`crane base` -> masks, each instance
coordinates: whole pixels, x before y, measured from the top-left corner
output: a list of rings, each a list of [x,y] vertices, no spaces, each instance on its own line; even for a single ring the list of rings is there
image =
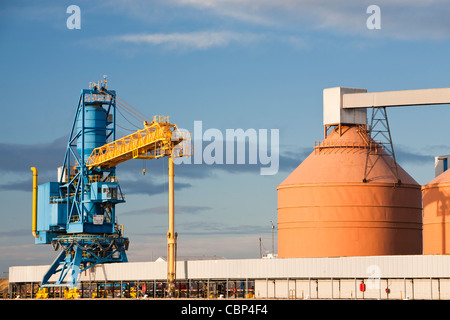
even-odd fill
[[[54,261],[45,275],[42,280],[41,287],[60,286],[66,286],[72,288],[76,287],[80,276],[82,272],[98,264],[104,263],[127,262],[127,257],[125,252],[128,248],[129,242],[128,238],[111,235],[69,235],[56,238],[52,242],[52,246],[56,251],[60,247],[62,248],[60,253]],[[59,277],[55,280],[50,278],[59,273]]]

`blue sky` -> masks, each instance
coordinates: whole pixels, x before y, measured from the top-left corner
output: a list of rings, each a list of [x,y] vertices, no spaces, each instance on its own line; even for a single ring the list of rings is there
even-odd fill
[[[1,41],[0,82],[1,104],[0,133],[0,272],[7,272],[10,265],[51,264],[56,254],[49,246],[36,246],[31,233],[31,166],[38,167],[40,183],[56,180],[56,168],[61,165],[80,90],[107,74],[109,88],[117,91],[119,97],[150,117],[158,114],[167,115],[180,127],[193,130],[194,120],[202,121],[204,129],[280,129],[280,169],[276,175],[260,176],[258,165],[176,166],[176,228],[179,235],[179,256],[203,255],[233,258],[254,258],[259,256],[259,236],[266,251],[271,249],[271,220],[277,221],[277,200],[276,187],[312,150],[315,141],[323,139],[322,112],[322,89],[336,86],[358,87],[373,91],[449,87],[450,7],[447,1],[360,1],[240,0],[72,1],[54,1],[2,1],[0,5],[0,37]],[[130,261],[147,261],[165,254],[167,225],[167,160],[146,161],[138,160],[121,164],[117,170],[128,202],[117,207],[119,220],[131,242],[128,254]],[[450,154],[447,127],[450,111],[447,106],[394,108],[388,110],[394,144],[399,162],[421,185],[434,178],[434,155]],[[381,30],[369,30],[366,26],[367,6],[377,4],[381,11]],[[74,3],[81,9],[81,29],[68,30],[66,8]],[[118,119],[122,127],[131,128],[126,120]],[[144,166],[148,174],[142,175]]]

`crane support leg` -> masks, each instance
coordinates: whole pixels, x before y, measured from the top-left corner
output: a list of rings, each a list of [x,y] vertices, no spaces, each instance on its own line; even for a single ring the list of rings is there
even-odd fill
[[[169,229],[167,235],[168,253],[167,262],[167,266],[168,292],[169,296],[174,296],[175,290],[176,271],[175,267],[176,265],[176,248],[177,234],[175,233],[174,200],[174,164],[172,156],[169,156],[169,214]]]
[[[64,261],[66,254],[64,250],[62,250],[52,264],[49,269],[44,276],[41,285],[44,286],[45,286],[49,284],[49,281],[52,275],[59,271],[60,270],[57,271],[58,268],[63,261]]]

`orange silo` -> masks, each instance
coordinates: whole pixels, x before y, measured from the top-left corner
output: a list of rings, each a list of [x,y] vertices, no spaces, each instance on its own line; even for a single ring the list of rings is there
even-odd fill
[[[450,254],[450,170],[447,170],[422,187],[423,197],[423,247],[424,254]]]
[[[326,257],[422,254],[422,198],[420,185],[398,165],[399,184],[396,176],[393,172],[394,160],[377,144],[370,138],[364,125],[337,126],[294,171],[277,187],[278,193],[278,256],[282,258],[305,257]],[[369,163],[374,164],[365,182],[363,182],[368,150],[370,151]]]

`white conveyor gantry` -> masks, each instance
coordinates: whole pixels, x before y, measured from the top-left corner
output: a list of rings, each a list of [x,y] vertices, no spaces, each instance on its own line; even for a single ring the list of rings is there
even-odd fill
[[[336,87],[324,89],[323,93],[324,125],[351,124],[367,124],[366,108],[392,107],[426,105],[435,105],[450,104],[450,88],[439,88],[395,91],[375,92],[369,92],[365,89],[355,88]]]

